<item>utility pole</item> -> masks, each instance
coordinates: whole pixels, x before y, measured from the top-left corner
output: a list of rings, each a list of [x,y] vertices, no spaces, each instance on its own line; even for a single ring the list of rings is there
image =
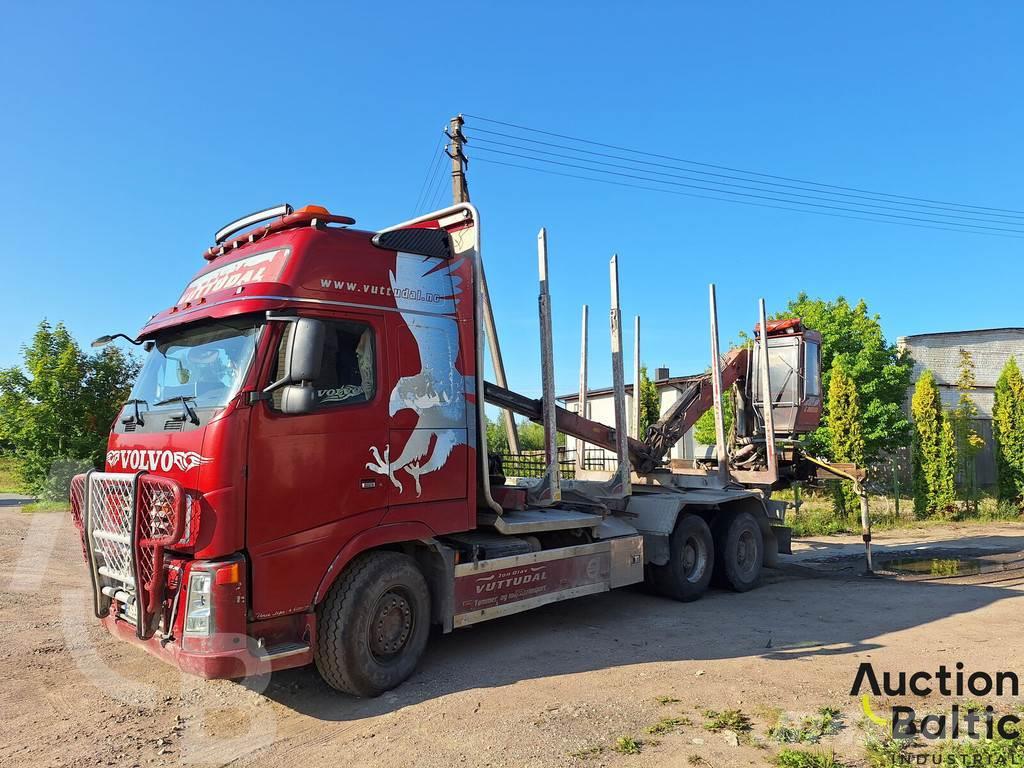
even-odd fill
[[[453,203],[464,203],[470,200],[465,170],[468,166],[468,159],[465,155],[463,147],[467,140],[462,132],[463,118],[461,114],[451,118],[448,131],[446,133],[450,141],[449,147],[446,151],[452,161],[452,185]]]
[[[451,118],[446,134],[451,141],[445,151],[452,160],[452,184],[453,204],[466,203],[470,201],[466,172],[468,161],[464,151],[464,145],[468,141],[462,132],[463,118],[461,114]],[[478,258],[480,289],[480,293],[486,337],[490,349],[496,384],[504,389],[508,388],[498,336],[488,289],[482,258]],[[502,409],[502,413],[506,431],[509,453],[517,455],[522,452],[514,416],[510,410]],[[480,370],[477,375],[483,376],[484,372]]]

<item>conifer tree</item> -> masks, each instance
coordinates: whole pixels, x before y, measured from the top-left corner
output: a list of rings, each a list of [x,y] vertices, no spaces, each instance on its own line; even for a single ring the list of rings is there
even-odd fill
[[[998,476],[998,492],[1000,500],[1009,501],[1021,505],[1024,498],[1024,380],[1015,358],[1011,357],[1005,365],[996,383],[993,410],[993,429]]]

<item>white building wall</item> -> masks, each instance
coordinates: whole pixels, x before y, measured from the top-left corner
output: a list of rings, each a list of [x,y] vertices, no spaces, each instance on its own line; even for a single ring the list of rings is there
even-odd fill
[[[588,399],[588,405],[586,417],[594,421],[611,426],[615,425],[614,410],[614,398],[611,393],[592,396]],[[695,446],[699,448],[695,442],[692,428],[673,447],[669,454],[669,459],[688,459],[693,458]],[[679,390],[672,386],[659,386],[661,401],[661,415],[681,396]],[[577,451],[577,440],[571,436],[567,436],[566,447],[568,451]],[[627,424],[632,406],[632,395],[627,390],[626,399]],[[571,401],[566,404],[568,410],[575,412],[578,405],[576,401]],[[615,459],[614,452],[605,450],[604,455],[609,459]],[[594,451],[597,446],[588,446],[588,450]]]

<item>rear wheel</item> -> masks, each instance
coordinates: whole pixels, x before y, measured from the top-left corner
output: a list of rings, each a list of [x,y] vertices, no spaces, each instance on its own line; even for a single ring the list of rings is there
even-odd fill
[[[664,565],[649,565],[650,583],[657,592],[673,599],[685,602],[696,600],[705,592],[711,580],[715,555],[711,532],[706,522],[696,515],[683,514],[679,518],[669,540],[670,546],[669,561]]]
[[[754,515],[745,510],[725,517],[716,527],[715,545],[716,563],[716,579],[724,586],[738,592],[748,591],[759,585],[764,560],[765,546],[763,534]]]
[[[315,660],[318,671],[328,684],[339,690],[359,696],[372,697],[397,686],[412,674],[425,648],[429,633],[430,599],[427,584],[415,561],[409,556],[394,552],[371,552],[358,557],[334,584],[318,610],[318,640]]]

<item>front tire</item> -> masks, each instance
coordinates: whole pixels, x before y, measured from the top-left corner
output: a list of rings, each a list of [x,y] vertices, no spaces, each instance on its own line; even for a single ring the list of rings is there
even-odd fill
[[[700,598],[708,588],[712,575],[715,555],[712,534],[706,522],[699,516],[688,514],[681,514],[670,537],[670,550],[669,561],[664,565],[649,565],[650,584],[660,594],[682,602],[689,602]]]
[[[427,643],[430,619],[430,598],[428,586],[414,559],[402,553],[381,551],[366,553],[356,558],[330,589],[326,598],[318,608],[318,638],[315,660],[318,671],[328,684],[341,691],[363,697],[376,696],[400,684],[413,673]]]

